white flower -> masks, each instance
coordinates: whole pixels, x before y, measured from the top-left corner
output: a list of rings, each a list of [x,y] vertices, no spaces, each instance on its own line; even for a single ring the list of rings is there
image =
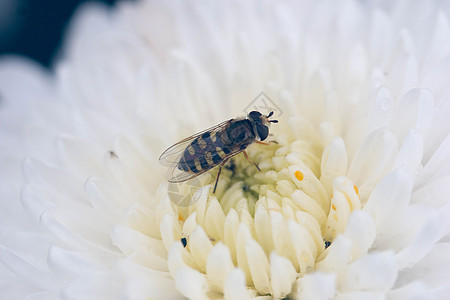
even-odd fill
[[[430,2],[363,3],[351,1],[291,2],[272,1],[203,3],[166,1],[147,1],[120,4],[112,12],[97,4],[85,5],[70,28],[70,38],[51,73],[22,58],[3,57],[0,63],[0,179],[0,253],[1,295],[7,299],[122,299],[224,298],[375,299],[446,298],[450,289],[449,231],[450,143],[450,85],[450,34],[448,7]],[[202,186],[188,207],[171,203],[164,168],[158,164],[159,154],[172,143],[226,119],[243,114],[243,109],[263,90],[284,112],[270,130],[278,144],[249,146],[248,154],[262,168],[260,172],[240,154],[233,159],[234,168],[223,168],[216,195],[210,192],[217,170],[198,179]]]

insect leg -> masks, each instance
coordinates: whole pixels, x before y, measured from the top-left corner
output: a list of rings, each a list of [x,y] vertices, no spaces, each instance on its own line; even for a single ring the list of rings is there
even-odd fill
[[[220,164],[219,169],[216,180],[213,192],[213,194],[215,193],[217,186],[219,177],[223,166],[228,160],[228,158],[226,159]]]
[[[255,143],[263,145],[270,145],[270,143],[274,143],[277,144],[279,143],[275,141],[265,142],[259,141],[255,141]]]
[[[249,158],[246,152],[247,151],[243,151],[243,153],[246,159],[250,162],[254,164],[258,170],[259,172],[260,170],[260,169],[256,163]]]

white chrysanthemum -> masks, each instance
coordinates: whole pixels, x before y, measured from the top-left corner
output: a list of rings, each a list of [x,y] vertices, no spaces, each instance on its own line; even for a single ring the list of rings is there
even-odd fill
[[[51,299],[139,299],[210,298],[241,299],[253,298],[346,299],[376,299],[445,298],[450,291],[450,221],[450,129],[450,29],[448,8],[424,0],[382,5],[349,1],[306,1],[291,3],[276,1],[242,1],[214,3],[146,1],[122,4],[111,12],[97,4],[83,7],[71,28],[70,37],[52,73],[22,59],[4,57],[0,63],[0,149],[1,153],[0,268],[2,298]],[[164,168],[158,164],[159,154],[173,142],[239,114],[263,91],[284,111],[270,130],[278,144],[249,146],[248,154],[262,168],[260,172],[240,155],[233,160],[233,167],[223,169],[216,195],[211,192],[217,170],[199,179],[203,186],[194,196],[189,208],[171,203]]]

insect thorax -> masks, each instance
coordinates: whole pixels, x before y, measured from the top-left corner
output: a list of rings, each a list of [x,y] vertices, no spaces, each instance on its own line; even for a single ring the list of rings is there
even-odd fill
[[[253,131],[251,122],[246,119],[242,119],[244,120],[239,120],[231,123],[226,129],[228,135],[232,145],[235,147],[243,145],[247,145],[251,143],[255,140],[255,135]]]

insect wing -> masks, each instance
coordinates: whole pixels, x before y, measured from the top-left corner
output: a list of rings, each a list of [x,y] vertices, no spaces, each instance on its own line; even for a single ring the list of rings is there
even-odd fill
[[[205,130],[204,130],[182,140],[173,145],[164,151],[159,158],[160,163],[164,166],[171,167],[174,163],[178,163],[182,156],[182,155],[187,147],[191,142],[206,132],[210,132],[219,131],[234,119],[232,119],[225,121]]]
[[[163,152],[159,158],[160,163],[164,166],[169,167],[173,166],[175,164],[176,166],[183,155],[183,154],[187,146],[194,140],[198,137],[198,134],[196,134],[184,139],[177,143],[173,145]]]
[[[194,140],[206,132],[216,132],[221,130],[234,119],[230,119],[205,130],[188,137],[173,145],[163,152],[160,157],[159,160],[162,165],[169,167],[168,171],[167,176],[169,182],[182,182],[191,179],[200,175],[204,173],[210,169],[206,169],[196,173],[183,171],[178,169],[178,164],[180,160],[183,156],[186,149]]]
[[[196,173],[183,171],[178,169],[176,165],[175,167],[170,167],[167,173],[167,178],[169,182],[174,183],[178,183],[186,181],[194,178],[205,173],[211,169],[212,168],[202,170]]]
[[[170,168],[167,175],[168,181],[172,183],[178,183],[186,181],[194,178],[207,172],[213,168],[220,164],[220,163],[215,166],[205,169],[202,170],[196,173],[188,172],[183,171],[178,169],[176,165],[174,166],[176,167],[170,167]],[[225,162],[232,157],[240,153],[246,149],[238,149],[228,154],[223,158],[221,163]]]

